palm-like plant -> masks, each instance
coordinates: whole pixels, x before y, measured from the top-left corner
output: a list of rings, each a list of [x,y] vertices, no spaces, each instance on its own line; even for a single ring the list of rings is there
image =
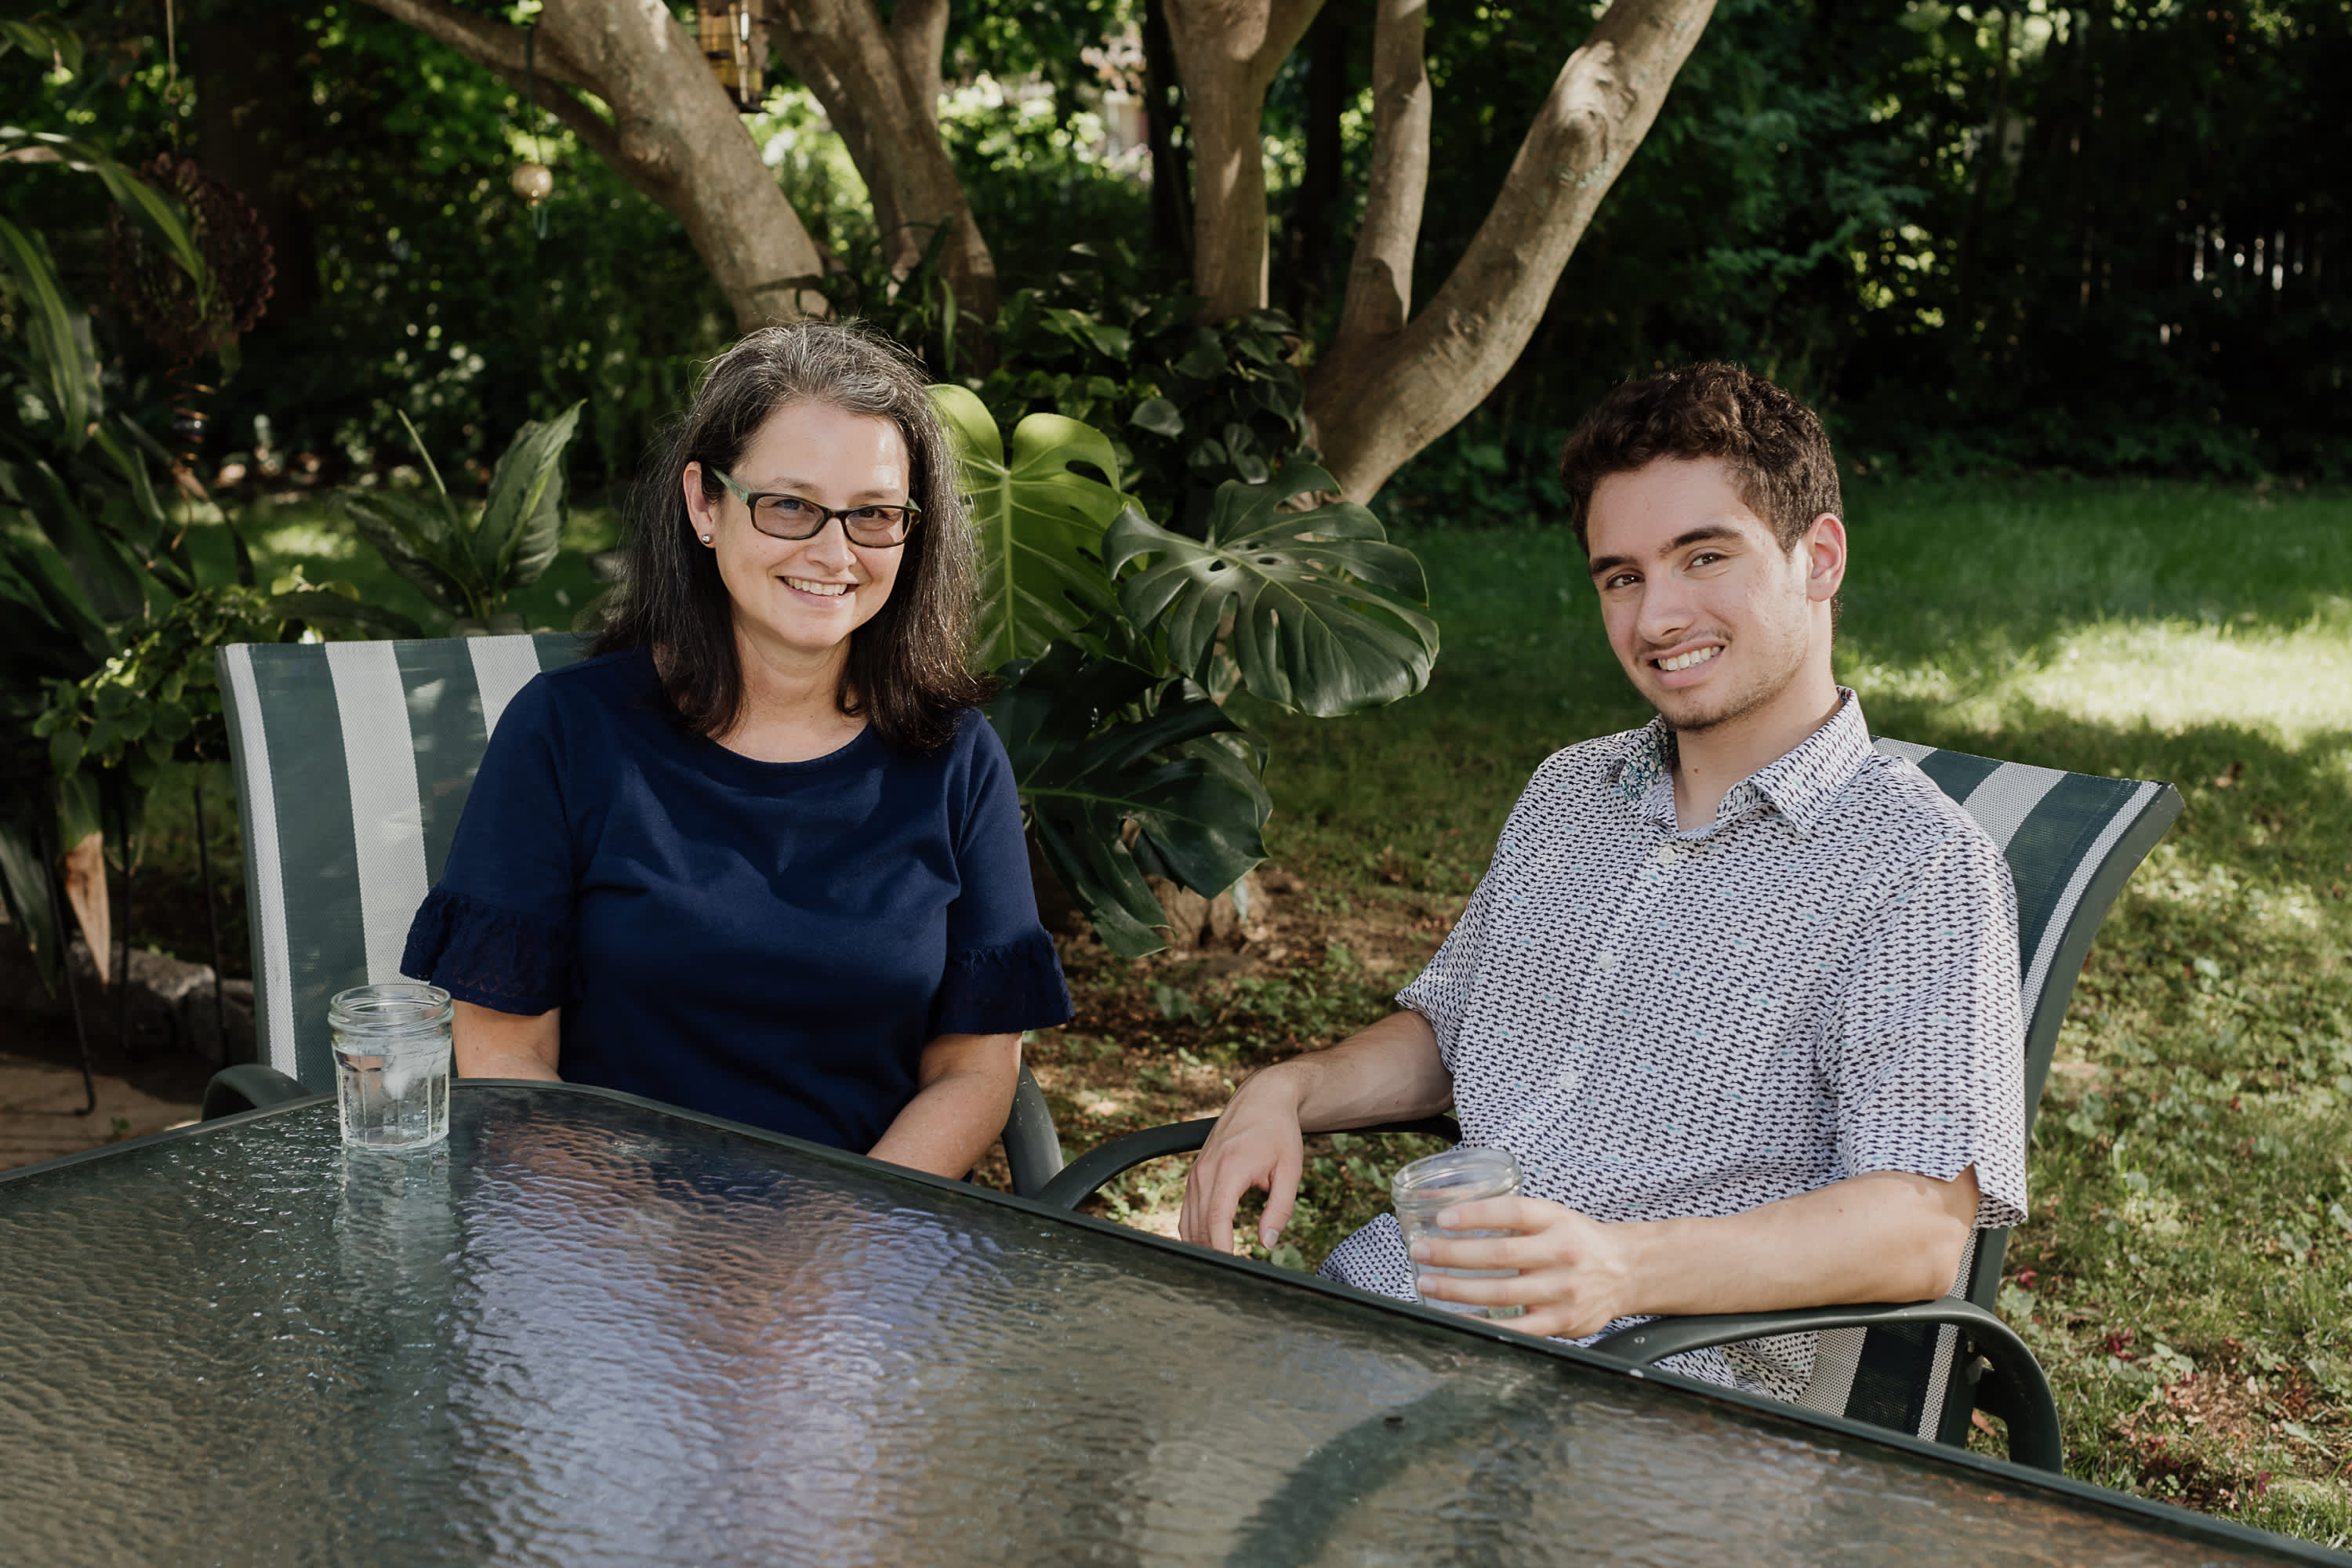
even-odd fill
[[[564,482],[562,458],[574,432],[582,405],[575,404],[551,422],[525,422],[493,470],[487,500],[478,510],[458,505],[412,424],[402,416],[430,486],[415,493],[392,489],[348,490],[338,499],[338,508],[396,572],[454,617],[453,635],[470,636],[522,631],[522,616],[505,607],[509,594],[537,580],[559,552],[563,517]]]

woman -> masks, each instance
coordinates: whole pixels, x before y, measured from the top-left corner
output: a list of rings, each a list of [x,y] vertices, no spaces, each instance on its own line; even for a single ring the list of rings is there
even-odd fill
[[[463,1076],[565,1079],[626,1090],[950,1176],[962,1176],[1003,1129],[1016,1086],[1020,1031],[1066,1022],[1070,1005],[1053,946],[1036,918],[1013,779],[1001,743],[973,707],[988,690],[964,666],[975,567],[949,444],[910,359],[856,327],[814,323],[755,332],[712,363],[643,494],[624,603],[585,662],[537,677],[503,712],[469,797],[442,878],[415,918],[403,967],[456,997],[456,1063]]]

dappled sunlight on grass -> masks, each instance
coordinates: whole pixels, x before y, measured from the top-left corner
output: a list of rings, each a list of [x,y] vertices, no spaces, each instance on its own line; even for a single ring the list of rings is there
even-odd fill
[[[1969,669],[1949,657],[1902,663],[1874,658],[1865,646],[1844,648],[1841,675],[1866,700],[1939,704],[1946,724],[1993,735],[2031,723],[2036,711],[2115,727],[2143,726],[2169,734],[2195,725],[2223,723],[2257,728],[2291,745],[2352,720],[2352,602],[2336,597],[2298,627],[2182,620],[2103,621],[2059,634],[2031,652],[2011,657],[1997,674]]]

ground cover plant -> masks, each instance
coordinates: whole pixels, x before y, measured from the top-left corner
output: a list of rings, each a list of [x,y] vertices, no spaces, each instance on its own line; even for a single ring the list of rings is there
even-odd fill
[[[2055,1382],[2074,1475],[2339,1546],[2352,1525],[2352,495],[2024,479],[1950,484],[1856,482],[1848,495],[1855,547],[1838,662],[1880,731],[2041,764],[2175,781],[2189,807],[2109,915],[2074,997],[2031,1155],[2034,1216],[2012,1239],[2003,1306]],[[1485,866],[1495,832],[1530,770],[1550,750],[1645,719],[1608,655],[1572,537],[1559,526],[1400,531],[1425,564],[1445,646],[1424,694],[1337,726],[1234,704],[1272,739],[1270,864],[1244,924],[1249,939],[1127,962],[1083,938],[1065,949],[1078,1016],[1029,1048],[1070,1152],[1125,1130],[1213,1112],[1249,1069],[1333,1041],[1373,1017],[1433,950]],[[244,516],[264,586],[335,580],[422,619],[430,607],[320,507],[301,498]],[[1344,1136],[1315,1141],[1302,1204],[1276,1258],[1305,1268],[1384,1204],[1387,1173],[1429,1143]],[[203,919],[170,896],[194,879],[186,789],[163,788],[152,807],[139,937],[202,957]],[[581,507],[568,519],[565,553],[517,600],[533,626],[561,626],[596,587],[588,559],[613,541],[612,513]],[[1124,1222],[1171,1231],[1183,1162],[1163,1161],[1118,1183],[1100,1206]],[[225,770],[215,773],[211,828],[223,893],[237,886]],[[228,548],[214,524],[191,530],[193,552]],[[244,961],[241,922],[224,930],[233,969]]]
[[[2066,1429],[2072,1474],[2339,1546],[2352,1513],[2352,498],[2184,486],[2021,481],[1856,486],[1849,494],[1855,548],[1838,663],[1880,732],[2050,766],[2175,781],[2189,808],[2109,915],[2071,1008],[2032,1147],[2033,1218],[2012,1239],[2002,1305],[2052,1373]],[[1212,1113],[1247,1069],[1330,1041],[1381,1014],[1461,907],[1519,785],[1550,750],[1645,718],[1609,659],[1573,539],[1561,528],[1406,534],[1426,566],[1446,647],[1426,694],[1334,728],[1260,716],[1276,739],[1268,893],[1247,949],[1121,963],[1081,943],[1070,954],[1078,1017],[1031,1053],[1071,1149],[1132,1127]],[[1386,1173],[1427,1146],[1411,1139],[1317,1140],[1299,1210],[1276,1258],[1305,1268],[1385,1203]],[[1105,1195],[1107,1213],[1171,1231],[1183,1163],[1167,1160],[1131,1174]]]

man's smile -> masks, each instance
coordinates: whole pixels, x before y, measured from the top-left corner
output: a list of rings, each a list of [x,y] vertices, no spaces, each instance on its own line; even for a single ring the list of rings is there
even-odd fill
[[[1651,661],[1655,668],[1663,672],[1673,673],[1694,668],[1707,662],[1722,651],[1723,644],[1710,644],[1670,657],[1654,658]]]

